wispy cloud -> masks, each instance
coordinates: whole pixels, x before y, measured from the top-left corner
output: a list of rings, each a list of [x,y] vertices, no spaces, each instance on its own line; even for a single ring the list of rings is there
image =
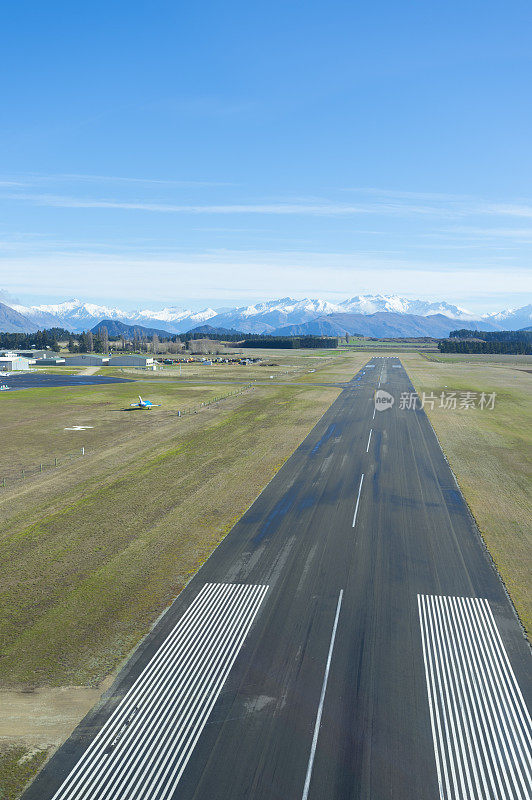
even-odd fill
[[[486,228],[470,226],[454,226],[440,230],[440,235],[451,236],[461,239],[474,239],[482,242],[493,239],[503,239],[502,246],[507,246],[508,240],[515,240],[519,243],[530,243],[532,240],[532,228],[512,228],[490,227]]]
[[[130,185],[183,188],[200,188],[223,187],[236,186],[234,182],[227,181],[170,179],[143,177],[74,173],[43,174],[37,173],[29,173],[16,178],[0,179],[0,187],[20,187],[39,186],[44,184],[65,183],[112,184],[126,186]]]
[[[85,208],[136,211],[142,211],[152,213],[206,215],[268,215],[326,217],[348,217],[366,215],[438,217],[442,219],[448,219],[472,216],[513,216],[519,218],[532,218],[532,206],[525,203],[493,203],[470,199],[457,199],[448,197],[447,201],[441,204],[427,203],[411,203],[410,199],[426,199],[416,193],[402,193],[404,197],[391,193],[380,201],[347,203],[326,199],[282,199],[271,202],[187,203],[164,202],[141,199],[125,199],[110,197],[85,197],[45,192],[5,192],[2,198],[43,206],[59,208]],[[161,185],[202,186],[201,182],[192,184],[160,181]],[[118,179],[130,184],[142,184],[145,180],[138,178]],[[88,181],[115,180],[110,177],[86,176]],[[159,181],[146,180],[158,186]]]
[[[284,201],[264,203],[191,204],[180,204],[144,201],[127,201],[110,198],[88,198],[40,193],[22,193],[4,194],[5,199],[24,201],[43,206],[62,208],[92,208],[156,212],[161,213],[226,215],[232,214],[279,215],[299,215],[329,217],[381,214],[394,215],[423,215],[456,216],[453,212],[426,206],[403,205],[399,203],[348,204],[328,201],[318,202],[294,202]]]

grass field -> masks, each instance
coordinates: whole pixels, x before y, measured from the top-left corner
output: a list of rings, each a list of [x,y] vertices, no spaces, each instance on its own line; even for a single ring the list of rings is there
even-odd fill
[[[432,392],[436,395],[453,390],[491,393],[497,392],[494,410],[473,409],[452,411],[442,409],[436,404],[434,410],[426,409],[429,417],[487,545],[528,633],[532,632],[532,534],[531,523],[532,515],[531,488],[532,468],[530,457],[532,450],[532,375],[510,364],[492,363],[490,356],[476,358],[474,364],[451,361],[428,361],[416,354],[405,354],[400,356],[418,392]]]
[[[434,353],[422,352],[422,355],[429,360],[444,363],[457,363],[477,365],[485,365],[487,364],[505,366],[519,366],[525,368],[532,366],[532,356],[519,354],[476,354],[454,353]]]
[[[127,384],[75,388],[30,390],[2,397],[2,429],[10,432],[8,445],[0,455],[0,476],[5,471],[85,447],[86,457],[24,481],[8,483],[2,507],[0,626],[0,680],[4,686],[98,684],[135,645],[308,432],[338,394],[338,389],[297,385],[254,387],[205,407],[200,404],[238,390],[239,386],[143,382],[142,394],[163,407],[149,412],[123,412],[137,394],[137,387]],[[365,357],[337,355],[337,369],[350,378]],[[199,413],[178,418],[177,410],[197,408]],[[331,369],[330,355],[322,362],[324,377]],[[93,426],[85,431],[64,430],[75,425]],[[297,354],[291,354],[291,366],[300,367]]]
[[[43,764],[47,755],[47,749],[31,750],[19,744],[0,746],[0,800],[15,800],[19,797],[25,786]]]

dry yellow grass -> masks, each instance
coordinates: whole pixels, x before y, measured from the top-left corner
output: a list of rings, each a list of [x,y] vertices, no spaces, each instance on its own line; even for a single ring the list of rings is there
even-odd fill
[[[532,375],[512,365],[494,364],[489,360],[470,363],[428,361],[414,353],[400,356],[418,392],[464,391],[496,393],[495,409],[491,410],[478,409],[450,411],[435,406],[434,410],[427,409],[427,413],[495,562],[527,631],[532,631],[532,583],[531,578],[532,550],[531,455],[532,449]]]

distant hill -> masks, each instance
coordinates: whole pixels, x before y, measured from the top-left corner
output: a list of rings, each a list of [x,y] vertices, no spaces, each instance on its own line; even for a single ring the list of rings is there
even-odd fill
[[[436,338],[447,337],[449,333],[455,327],[455,320],[441,314],[433,314],[429,316],[423,316],[385,311],[372,314],[350,313],[337,313],[329,314],[299,325],[284,326],[275,330],[274,334],[279,336],[294,335],[348,335],[359,334],[365,336],[384,338],[405,337],[431,337]],[[486,322],[467,321],[470,328],[486,327]]]
[[[214,335],[232,335],[230,336],[241,335],[244,339],[245,334],[237,330],[233,329],[229,329],[222,327],[216,327],[207,324],[198,326],[187,331],[188,334],[202,333]]]
[[[0,302],[0,332],[9,333],[31,333],[38,330],[38,326],[24,315],[17,311],[11,307]]]
[[[137,325],[129,325],[117,320],[111,320],[107,319],[100,322],[91,329],[92,334],[99,334],[102,327],[106,327],[109,337],[122,336],[129,339],[134,338],[135,334],[139,337],[151,337],[155,334],[160,338],[171,338],[172,334],[165,330]]]

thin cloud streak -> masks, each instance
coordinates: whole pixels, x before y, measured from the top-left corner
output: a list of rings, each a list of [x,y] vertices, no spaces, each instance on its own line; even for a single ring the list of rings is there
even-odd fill
[[[498,216],[502,215],[532,218],[532,206],[514,204],[472,203],[459,203],[451,204],[444,208],[427,205],[416,205],[387,202],[366,204],[347,204],[328,201],[316,202],[297,202],[283,201],[264,203],[190,204],[181,204],[141,201],[127,201],[110,198],[84,198],[52,194],[26,193],[11,193],[2,195],[4,199],[23,201],[42,206],[61,208],[86,208],[143,211],[157,213],[225,215],[238,214],[271,215],[294,215],[328,217],[367,215],[383,215],[406,216],[411,215],[453,218],[468,216]]]

